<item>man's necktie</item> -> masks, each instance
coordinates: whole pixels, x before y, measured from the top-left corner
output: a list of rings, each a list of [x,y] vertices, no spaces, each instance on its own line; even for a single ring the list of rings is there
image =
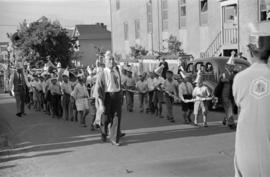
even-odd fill
[[[187,84],[187,82],[185,82],[186,93],[187,95],[190,94],[189,91]]]
[[[118,79],[116,75],[115,74],[114,70],[111,70],[111,78],[115,85],[116,89],[120,88],[119,87]]]

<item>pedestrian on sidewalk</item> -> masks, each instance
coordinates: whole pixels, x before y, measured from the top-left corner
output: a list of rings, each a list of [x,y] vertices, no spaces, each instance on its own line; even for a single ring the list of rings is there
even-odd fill
[[[173,110],[174,98],[170,95],[174,95],[177,96],[178,88],[178,83],[177,81],[173,79],[173,72],[169,70],[166,73],[166,78],[164,82],[164,91],[165,101],[167,114],[166,119],[173,123],[174,122],[175,122],[173,115]]]
[[[16,102],[17,111],[16,115],[19,117],[21,117],[23,115],[25,115],[25,105],[26,87],[30,86],[29,85],[28,80],[23,68],[22,63],[16,62],[15,66],[16,68],[16,70],[12,74],[10,80],[10,88],[14,87],[14,91]]]

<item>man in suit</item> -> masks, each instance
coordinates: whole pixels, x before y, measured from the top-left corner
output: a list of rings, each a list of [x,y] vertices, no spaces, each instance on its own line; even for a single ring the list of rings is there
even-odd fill
[[[20,117],[23,115],[25,115],[25,109],[24,111],[25,106],[25,102],[26,92],[27,86],[29,85],[28,80],[24,71],[22,64],[18,62],[16,62],[16,69],[12,75],[11,74],[10,83],[10,87],[11,89],[13,85],[14,87],[14,91],[16,102],[17,111],[16,116]]]

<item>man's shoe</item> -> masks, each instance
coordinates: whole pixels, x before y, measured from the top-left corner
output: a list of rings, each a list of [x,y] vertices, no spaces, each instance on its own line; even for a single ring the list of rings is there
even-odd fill
[[[112,145],[118,146],[122,145],[121,144],[114,141],[111,141]]]
[[[208,124],[206,122],[202,125],[205,127],[208,127]]]
[[[21,117],[22,117],[22,114],[21,113],[17,113],[16,116]]]
[[[120,137],[124,137],[126,134],[127,133],[120,133]]]
[[[106,142],[107,140],[107,136],[105,134],[101,134],[101,138],[102,142]]]
[[[170,122],[175,123],[175,121],[172,117],[172,119],[170,119]]]

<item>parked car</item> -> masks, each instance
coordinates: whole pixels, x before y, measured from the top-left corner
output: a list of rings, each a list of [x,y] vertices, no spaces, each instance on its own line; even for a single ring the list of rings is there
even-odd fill
[[[229,57],[212,57],[208,58],[198,59],[188,62],[186,68],[186,72],[190,74],[191,75],[191,79],[194,80],[199,69],[203,70],[202,71],[202,76],[204,81],[204,85],[208,87],[211,93],[213,93],[218,83],[218,81],[221,75],[225,70],[225,66],[227,62],[229,59]],[[245,69],[250,66],[249,62],[243,59],[237,58],[235,58],[235,64],[237,68],[241,71]],[[212,104],[210,102],[209,106],[210,110],[212,108]]]

